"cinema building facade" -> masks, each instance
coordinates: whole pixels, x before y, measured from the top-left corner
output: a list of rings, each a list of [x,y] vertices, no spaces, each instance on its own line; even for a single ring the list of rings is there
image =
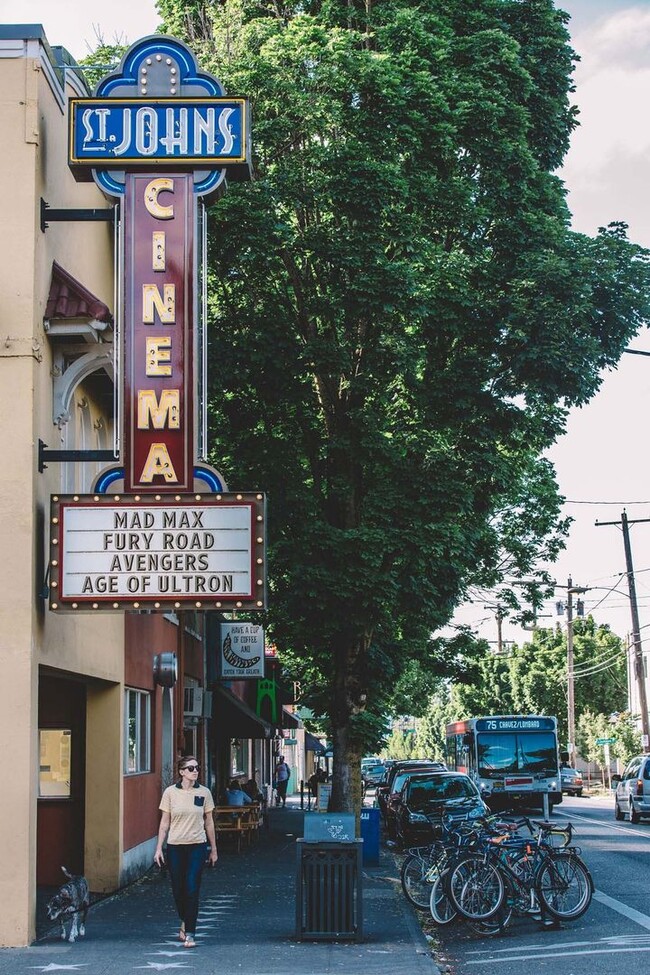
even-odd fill
[[[210,593],[211,607],[199,598],[193,604],[119,600],[119,611],[106,612],[71,602],[64,607],[66,579],[56,549],[59,538],[52,517],[52,499],[68,499],[67,516],[89,497],[88,518],[100,517],[91,506],[101,472],[119,463],[116,423],[119,229],[125,213],[93,180],[78,182],[69,165],[69,102],[90,95],[64,48],[51,48],[40,26],[0,26],[0,121],[5,137],[0,163],[3,207],[0,271],[2,330],[0,341],[0,430],[6,464],[0,496],[0,662],[0,722],[3,742],[3,795],[0,817],[5,844],[0,883],[0,946],[27,945],[35,936],[37,890],[61,883],[60,865],[85,874],[93,892],[113,891],[143,873],[153,861],[160,791],[171,780],[178,755],[196,753],[203,767],[202,780],[217,790],[231,773],[259,773],[260,784],[271,781],[271,767],[283,741],[282,725],[300,723],[284,709],[273,670],[257,681],[219,680],[214,649],[219,640],[218,593]],[[100,599],[93,587],[119,587],[90,572],[84,578],[88,599]],[[203,481],[187,485],[195,498],[216,489]],[[149,394],[149,419],[164,401]],[[141,538],[143,512],[131,534]],[[123,514],[112,513],[116,525],[127,526]],[[295,768],[300,756],[283,746]],[[158,344],[158,363],[165,363],[164,344]],[[119,568],[125,559],[114,556],[111,564]],[[162,469],[154,456],[153,472]]]

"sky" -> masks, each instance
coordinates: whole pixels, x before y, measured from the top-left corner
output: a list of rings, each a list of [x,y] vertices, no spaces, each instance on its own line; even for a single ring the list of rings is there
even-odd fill
[[[99,36],[106,44],[120,43],[129,44],[156,31],[158,23],[154,0],[0,0],[0,24],[18,23],[43,25],[50,46],[62,45],[77,59],[85,58],[97,45]]]
[[[576,90],[572,98],[579,109],[580,126],[572,137],[571,148],[561,174],[568,188],[568,201],[576,231],[592,234],[612,220],[628,222],[630,239],[650,248],[650,192],[647,174],[650,167],[650,127],[644,123],[650,98],[650,3],[621,0],[573,0],[562,5],[571,15],[572,45],[581,58],[575,73]],[[575,585],[590,587],[584,597],[586,610],[600,623],[607,623],[622,637],[632,628],[623,549],[621,527],[596,526],[595,522],[618,522],[625,508],[629,520],[650,518],[650,460],[646,430],[650,416],[650,358],[625,353],[616,370],[606,374],[599,392],[586,407],[572,411],[566,434],[549,454],[556,467],[561,492],[567,500],[565,512],[574,518],[567,548],[552,570],[557,581],[566,585],[569,575]],[[641,628],[650,625],[650,523],[630,527]],[[629,347],[650,352],[650,334],[644,329]],[[554,623],[557,616],[539,622]],[[544,612],[554,613],[553,603]]]
[[[637,243],[650,247],[650,131],[646,112],[650,101],[650,0],[567,0],[556,4],[571,13],[572,45],[581,58],[575,73],[576,90],[572,97],[580,112],[580,121],[561,175],[566,184],[574,229],[590,235],[611,221],[622,220],[629,224],[629,237]],[[563,597],[568,578],[587,589],[584,598],[586,611],[624,637],[631,628],[629,601],[626,588],[624,551],[620,526],[596,527],[595,521],[619,521],[624,507],[630,520],[650,518],[650,451],[646,430],[650,423],[650,358],[625,353],[616,370],[605,374],[600,391],[586,407],[571,412],[566,434],[548,455],[555,464],[561,493],[567,500],[564,511],[574,519],[566,550],[550,570],[558,583],[556,595],[539,615],[540,626],[556,623],[554,601]],[[155,31],[158,21],[153,0],[0,0],[0,23],[41,23],[51,44],[64,46],[77,58],[85,57],[101,37],[107,43],[130,43]],[[650,637],[650,522],[632,526],[631,537],[641,624]],[[488,600],[480,599],[458,613],[458,620],[469,624],[484,638],[496,641],[496,623]],[[629,347],[650,351],[650,333],[643,331]],[[505,622],[503,637],[521,642],[527,635]]]
[[[650,454],[646,432],[650,419],[650,358],[625,353],[615,370],[605,373],[599,393],[584,407],[570,412],[566,433],[548,454],[556,469],[560,492],[567,499],[563,511],[573,519],[567,546],[556,563],[548,567],[559,587],[539,615],[539,625],[551,626],[564,620],[556,614],[555,601],[565,599],[568,580],[587,589],[583,597],[586,611],[624,638],[632,630],[620,516],[625,509],[629,520],[650,519]],[[571,98],[579,110],[579,126],[572,137],[570,150],[560,174],[567,188],[573,228],[590,236],[613,220],[627,222],[630,240],[650,248],[650,127],[645,122],[650,96],[650,0],[568,0],[557,4],[569,13],[572,46],[580,57],[574,76],[576,89]],[[631,541],[642,638],[650,639],[650,523],[631,526]],[[491,601],[479,598],[470,606],[465,605],[456,617],[489,641],[496,641],[496,624]],[[504,621],[503,637],[520,643],[530,636]],[[629,344],[632,349],[650,351],[650,333],[645,329]],[[619,522],[619,526],[596,526],[596,522]]]

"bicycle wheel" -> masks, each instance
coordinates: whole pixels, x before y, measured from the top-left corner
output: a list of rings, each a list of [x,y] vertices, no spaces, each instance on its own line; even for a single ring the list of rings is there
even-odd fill
[[[467,921],[468,925],[478,934],[484,936],[495,936],[504,932],[509,924],[513,915],[513,908],[506,901],[491,919],[484,921]]]
[[[445,882],[444,873],[436,875],[430,890],[430,902],[429,906],[433,920],[439,926],[445,926],[451,923],[457,918],[458,914],[451,902],[445,890]]]
[[[455,909],[467,920],[478,921],[488,920],[495,915],[502,905],[505,898],[505,887],[502,875],[496,867],[479,854],[468,854],[458,861],[450,871],[447,892]]]
[[[590,872],[576,855],[557,853],[548,856],[537,874],[537,892],[542,905],[550,916],[558,920],[573,920],[582,916],[591,904],[593,888]]]
[[[436,858],[432,856],[423,856],[409,855],[403,862],[401,870],[401,884],[405,895],[412,905],[421,910],[428,910],[432,883],[439,872],[436,868]]]

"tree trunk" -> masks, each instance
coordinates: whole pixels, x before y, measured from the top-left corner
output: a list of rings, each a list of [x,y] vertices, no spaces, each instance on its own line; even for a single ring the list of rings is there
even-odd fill
[[[362,786],[360,768],[362,745],[355,735],[353,717],[365,707],[365,694],[359,674],[363,673],[362,664],[365,655],[363,651],[365,640],[360,641],[343,649],[335,655],[336,667],[331,714],[332,719],[333,769],[330,811],[353,812],[358,818],[362,802]]]

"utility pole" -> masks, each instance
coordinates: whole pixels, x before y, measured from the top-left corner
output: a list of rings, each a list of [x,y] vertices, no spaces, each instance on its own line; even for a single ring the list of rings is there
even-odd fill
[[[497,626],[497,654],[502,655],[504,650],[503,641],[502,625],[505,614],[501,605],[499,603],[495,604],[484,604],[485,609],[495,610],[495,614]]]
[[[621,523],[624,545],[628,585],[632,622],[632,636],[634,648],[634,667],[638,690],[642,729],[642,742],[644,754],[650,752],[650,733],[645,675],[635,582],[629,531],[629,523],[625,509],[621,515]],[[619,522],[602,523],[597,521],[596,525],[618,525]],[[650,519],[638,519],[630,523],[650,522]]]
[[[567,707],[568,729],[568,742],[569,762],[575,768],[575,711],[574,688],[574,656],[573,633],[573,595],[572,580],[569,576],[567,583]]]
[[[639,623],[638,609],[628,521],[626,511],[622,512],[621,519],[625,552],[627,576],[632,620],[632,632],[634,647],[635,670],[639,694],[639,704],[641,712],[642,725],[643,747],[644,753],[650,751],[650,735],[645,674]]]
[[[583,587],[573,586],[572,579],[570,576],[567,582],[567,602],[566,606],[567,618],[567,700],[568,750],[571,764],[575,767],[576,748],[575,741],[575,707],[574,684],[574,644],[573,621],[573,594],[582,594],[587,590]],[[578,616],[582,615],[583,607],[579,599],[577,606]]]
[[[500,656],[503,652],[502,621],[503,621],[503,612],[500,606],[498,606],[496,614],[497,630],[497,651]]]
[[[558,613],[563,616],[566,611],[567,623],[567,749],[570,762],[575,765],[576,750],[575,735],[575,707],[574,684],[574,637],[573,626],[574,618],[573,613],[574,607],[573,598],[574,594],[581,594],[587,591],[585,587],[574,586],[570,576],[567,581],[567,598],[566,605],[562,602],[558,602],[556,606]],[[577,600],[577,615],[582,617],[584,608],[582,602]]]

